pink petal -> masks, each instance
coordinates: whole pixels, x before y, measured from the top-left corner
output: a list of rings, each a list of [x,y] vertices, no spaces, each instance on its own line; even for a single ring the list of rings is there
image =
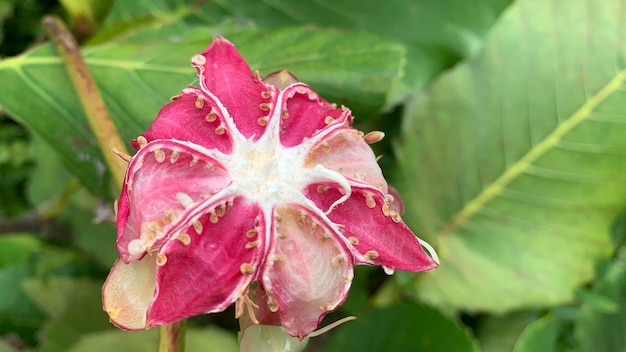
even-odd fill
[[[222,37],[216,37],[210,46],[203,52],[193,58],[192,62],[198,71],[202,88],[216,96],[228,111],[239,131],[247,138],[254,135],[257,140],[263,133],[271,112],[273,102],[276,98],[278,93],[277,89],[263,82],[253,73],[248,65],[237,51],[234,45]],[[264,123],[262,117],[265,117]]]
[[[319,164],[327,168],[338,172],[347,178],[360,183],[364,183],[376,188],[386,195],[387,189],[387,184],[377,163],[376,158],[372,150],[363,139],[363,133],[352,128],[346,127],[337,130],[322,140],[313,147],[306,157],[305,166],[312,167]]]
[[[345,299],[353,277],[352,258],[328,227],[319,223],[306,210],[287,206],[276,209],[275,241],[262,273],[262,285],[270,298],[270,310],[278,309],[283,327],[290,335],[303,338],[315,329],[323,317],[329,312],[337,308]]]
[[[389,206],[390,199],[385,200],[385,196],[377,189],[353,186],[351,197],[345,202],[337,206],[328,216],[333,222],[342,225],[345,238],[352,243],[355,251],[358,264],[381,265],[389,268],[410,271],[424,271],[436,268],[438,264],[429,256],[425,253],[418,239],[404,223],[395,209]],[[324,192],[318,192],[316,184],[308,188],[307,196],[323,209],[331,204],[342,195],[338,190],[329,188]]]
[[[180,228],[180,234],[166,243],[157,255],[156,290],[154,299],[148,310],[147,327],[161,325],[199,314],[222,311],[243,294],[248,286],[256,277],[256,271],[264,253],[264,239],[262,235],[265,231],[263,219],[258,219],[260,210],[257,204],[247,202],[242,198],[236,198],[231,208],[226,201],[224,214],[216,208],[217,216],[209,212],[199,217],[195,225]]]
[[[224,120],[224,116],[217,103],[200,89],[189,87],[182,91],[180,95],[173,98],[172,102],[163,107],[149,128],[143,135],[148,142],[158,139],[175,139],[183,141],[189,141],[209,149],[217,149],[225,153],[230,153],[232,148],[231,134]],[[138,150],[139,145],[136,139],[130,142]]]
[[[148,256],[139,261],[134,261],[128,264],[119,259],[115,263],[103,287],[103,308],[109,315],[112,323],[122,329],[129,330],[140,330],[146,328],[146,313],[149,305],[153,297],[155,288],[155,270],[156,266],[154,257]]]
[[[347,121],[351,122],[351,117],[349,109],[337,109],[335,104],[331,104],[323,99],[308,86],[300,83],[291,86],[285,90],[282,94],[285,98],[281,107],[281,143],[287,147],[292,147],[302,143],[303,140],[312,136],[318,131],[330,125]]]
[[[120,197],[118,207],[118,240],[116,246],[122,258],[127,262],[141,258],[145,251],[129,253],[129,242],[141,238],[153,237],[144,242],[147,251],[156,242],[161,242],[165,240],[171,227],[188,211],[190,204],[183,205],[180,201],[186,199],[196,203],[227,186],[231,181],[227,173],[219,163],[202,153],[180,142],[169,140],[159,140],[148,144],[136,154],[129,166],[123,191]]]

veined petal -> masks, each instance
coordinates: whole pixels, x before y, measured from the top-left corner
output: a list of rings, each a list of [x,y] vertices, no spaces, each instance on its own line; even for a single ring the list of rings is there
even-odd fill
[[[225,169],[215,160],[184,143],[171,140],[158,140],[143,147],[135,156],[129,166],[123,192],[120,197],[118,208],[118,240],[116,246],[122,258],[127,262],[141,258],[155,243],[165,241],[172,226],[196,204],[227,186],[231,181]]]
[[[303,338],[315,329],[323,317],[342,303],[345,299],[353,278],[353,265],[352,258],[330,228],[317,222],[306,209],[293,206],[284,206],[275,209],[275,240],[262,272],[262,285],[270,299],[270,310],[278,310],[283,327],[291,335]]]
[[[153,297],[156,285],[155,282],[155,275],[156,265],[154,256],[146,256],[141,260],[132,262],[128,264],[119,259],[115,262],[103,287],[103,308],[109,315],[112,323],[122,329],[129,330],[140,330],[146,328],[146,315],[148,307]]]
[[[222,311],[245,293],[248,285],[254,280],[264,252],[264,237],[259,235],[264,233],[264,223],[259,206],[240,197],[234,199],[232,205],[224,199],[224,209],[218,206],[195,219],[186,227],[177,228],[178,233],[165,243],[157,255],[156,288],[155,297],[148,310],[147,327],[161,325],[199,314]]]
[[[389,268],[410,271],[424,271],[436,268],[439,264],[424,252],[420,242],[402,220],[396,209],[390,206],[391,198],[385,198],[381,192],[373,188],[360,187],[352,185],[352,196],[346,201],[336,207],[328,216],[331,220],[342,227],[343,235],[356,251],[355,256],[358,264],[381,265]],[[307,196],[323,209],[331,204],[342,195],[338,190],[329,188],[324,192],[317,192],[316,187],[312,186],[307,190]]]
[[[357,182],[367,184],[380,190],[383,194],[387,194],[387,185],[372,149],[364,142],[362,132],[349,127],[338,129],[318,142],[309,152],[306,156],[305,162],[305,166],[312,167],[319,164],[327,168],[338,172],[344,176]]]
[[[270,85],[263,82],[254,74],[248,65],[237,51],[232,43],[221,37],[216,37],[212,43],[206,50],[192,58],[192,64],[196,67],[200,80],[201,88],[215,95],[224,106],[240,132],[246,139],[254,135],[256,140],[263,134],[273,106],[278,94],[278,90]]]
[[[224,153],[230,153],[232,149],[232,141],[231,132],[224,120],[224,113],[216,102],[199,88],[189,87],[182,91],[180,95],[174,97],[172,102],[163,107],[147,131],[142,136],[149,142],[159,139],[174,139],[191,142],[209,149],[216,149]],[[139,144],[136,139],[130,142],[135,148],[139,149]]]
[[[351,115],[349,109],[338,109],[335,104],[328,103],[309,87],[301,83],[297,83],[286,88],[281,94],[282,97],[280,111],[281,120],[280,127],[280,139],[283,146],[288,147],[292,147],[302,143],[302,141],[310,137],[327,126],[339,123],[343,123],[347,120],[351,123]]]

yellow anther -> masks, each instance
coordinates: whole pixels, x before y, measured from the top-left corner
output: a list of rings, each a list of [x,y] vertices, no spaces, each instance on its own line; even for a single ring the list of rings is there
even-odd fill
[[[319,193],[323,193],[327,191],[328,190],[328,186],[324,185],[318,185],[317,188],[317,192]]]
[[[372,194],[366,194],[365,197],[367,207],[371,209],[375,208],[376,204],[376,203],[375,199],[374,199]]]
[[[192,225],[195,231],[198,235],[202,234],[203,230],[203,226],[201,222],[198,220],[193,220],[192,223]]]
[[[206,115],[205,120],[208,122],[214,122],[217,118],[218,117],[216,113],[213,110]]]
[[[141,149],[143,147],[148,143],[146,138],[142,136],[138,136],[136,139],[137,142]]]
[[[175,163],[178,159],[180,155],[180,152],[177,151],[173,151],[170,157],[170,161],[172,164]]]
[[[161,253],[158,253],[156,257],[156,263],[158,266],[162,266],[166,264],[167,260],[167,256],[165,254]]]
[[[385,136],[384,132],[378,131],[373,131],[368,133],[363,137],[366,143],[371,144],[376,143],[382,140]]]
[[[205,57],[202,55],[198,54],[198,55],[193,56],[191,60],[192,64],[196,65],[201,66],[206,64],[206,57]]]
[[[176,239],[180,241],[183,245],[187,246],[189,245],[191,241],[191,237],[186,233],[181,233],[176,236]]]
[[[156,161],[160,163],[164,161],[165,159],[165,153],[164,151],[159,149],[154,149],[156,150],[153,150]]]
[[[364,255],[366,259],[371,260],[378,258],[379,256],[378,252],[374,250],[368,250]]]
[[[252,274],[254,273],[256,269],[254,265],[249,263],[242,263],[240,267],[240,271],[244,274]]]
[[[246,243],[245,248],[248,249],[256,247],[259,245],[259,241],[257,240],[255,241],[254,241]]]
[[[200,96],[198,96],[195,102],[195,106],[197,109],[201,109],[203,108],[205,104],[205,100]]]

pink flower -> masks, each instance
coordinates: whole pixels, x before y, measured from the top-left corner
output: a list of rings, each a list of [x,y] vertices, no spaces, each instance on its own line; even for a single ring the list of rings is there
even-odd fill
[[[289,334],[302,338],[315,329],[322,318],[344,301],[352,281],[354,264],[381,265],[388,271],[395,269],[421,271],[434,269],[439,264],[425,253],[418,239],[399,218],[397,197],[392,196],[374,155],[365,140],[375,141],[383,137],[379,131],[367,136],[351,127],[352,117],[350,111],[325,101],[309,87],[282,72],[270,79],[277,87],[261,80],[254,74],[232,44],[222,38],[216,38],[206,51],[191,58],[199,76],[200,88],[189,87],[162,109],[150,128],[132,143],[140,149],[130,162],[118,206],[118,233],[117,248],[120,254],[103,288],[103,306],[116,326],[129,330],[146,329],[203,313],[220,312],[236,301],[250,310],[255,303],[277,313],[282,325]],[[251,302],[247,294],[250,285],[256,281],[268,298],[263,302]]]

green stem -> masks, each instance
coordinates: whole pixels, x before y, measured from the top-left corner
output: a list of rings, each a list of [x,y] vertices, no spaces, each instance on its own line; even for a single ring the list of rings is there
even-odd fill
[[[43,20],[43,24],[50,38],[66,69],[90,126],[103,153],[105,161],[113,175],[117,188],[121,189],[127,167],[125,163],[110,152],[115,148],[128,155],[124,144],[111,119],[97,87],[81,54],[77,42],[61,20],[53,16],[46,16]]]
[[[111,119],[98,89],[81,54],[79,47],[75,39],[61,20],[53,16],[46,16],[42,22],[50,38],[66,69],[90,126],[103,153],[105,161],[114,178],[117,188],[121,190],[127,167],[126,163],[110,152],[115,149],[124,154],[128,154],[124,143]],[[184,352],[185,326],[185,320],[161,327],[160,332],[159,352]]]
[[[186,320],[182,320],[180,321],[163,326],[160,327],[160,338],[158,352],[183,352],[185,348],[185,338]]]

